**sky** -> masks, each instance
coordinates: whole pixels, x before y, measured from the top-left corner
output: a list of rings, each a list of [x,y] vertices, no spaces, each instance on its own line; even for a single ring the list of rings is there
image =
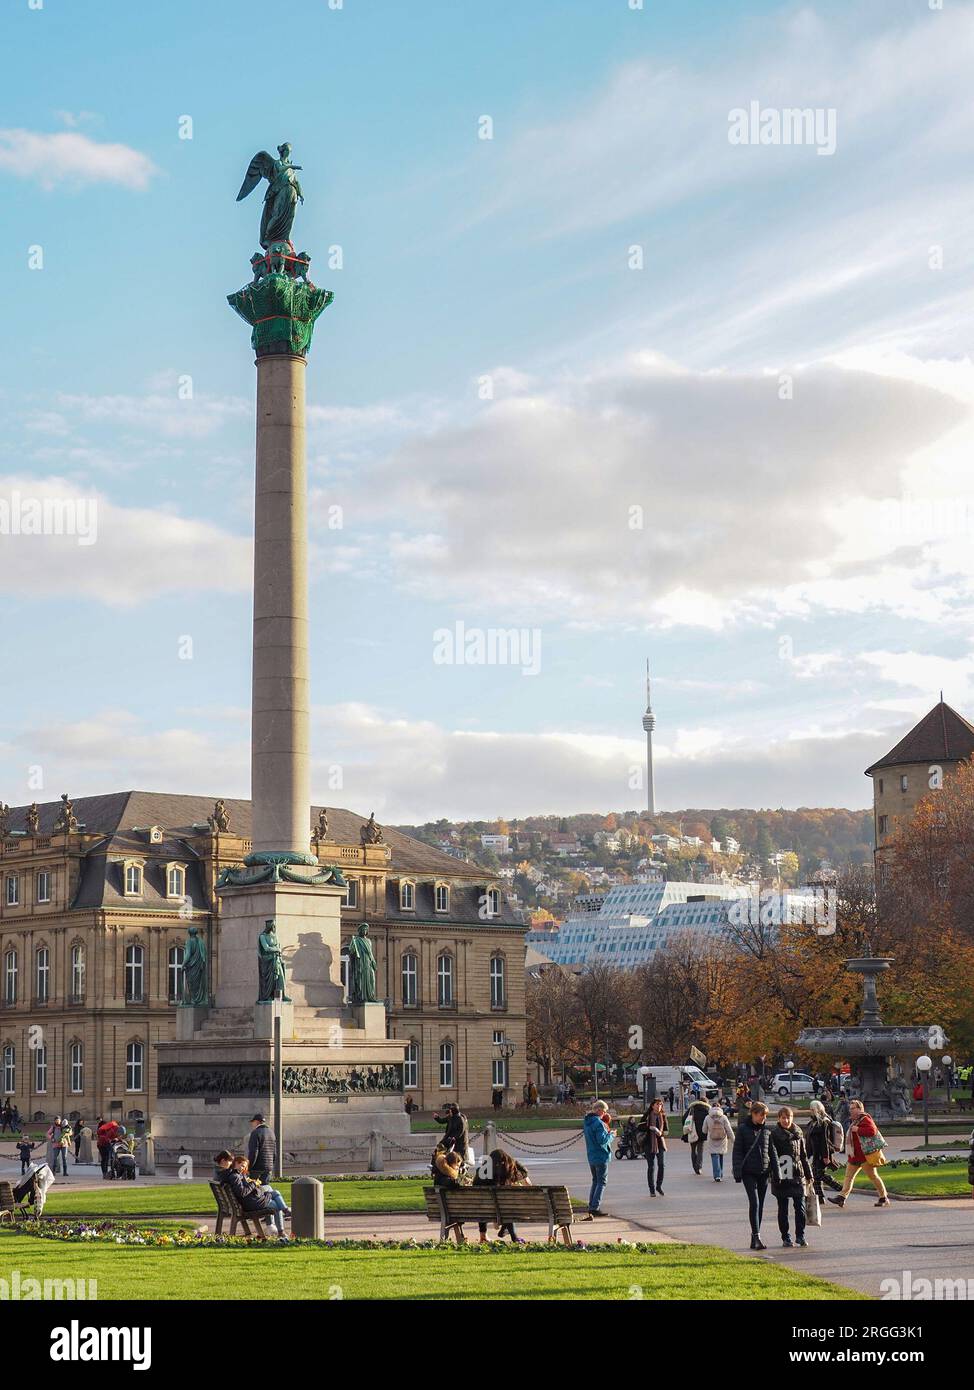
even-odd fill
[[[658,0],[416,0],[292,0],[280,22],[253,1],[6,0],[0,126],[0,229],[4,258],[4,368],[0,381],[1,799],[12,804],[123,788],[248,795],[254,370],[247,329],[225,298],[249,281],[262,195],[233,201],[252,154],[290,141],[305,195],[292,236],[335,301],[318,322],[308,364],[314,798],[398,823],[641,807],[646,659],[652,664],[657,807],[869,805],[868,766],[940,697],[974,719],[971,306],[974,299],[974,196],[970,110],[974,6],[966,0],[663,4]],[[74,520],[72,534],[23,534],[44,505]]]

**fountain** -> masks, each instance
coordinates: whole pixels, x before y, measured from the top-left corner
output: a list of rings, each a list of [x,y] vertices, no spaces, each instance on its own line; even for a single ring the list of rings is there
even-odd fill
[[[863,977],[863,997],[860,1023],[853,1027],[804,1028],[797,1039],[797,1046],[809,1052],[845,1059],[859,1059],[857,1069],[860,1079],[859,1096],[869,1114],[881,1122],[908,1116],[912,1111],[911,1088],[903,1079],[887,1079],[888,1057],[908,1053],[912,1059],[931,1048],[935,1037],[942,1049],[946,1042],[941,1029],[929,1026],[883,1026],[876,993],[878,976],[890,967],[894,958],[867,956],[849,959],[845,963],[850,971]]]

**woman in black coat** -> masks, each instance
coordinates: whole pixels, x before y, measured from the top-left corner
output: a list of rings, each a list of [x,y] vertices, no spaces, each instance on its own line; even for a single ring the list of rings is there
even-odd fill
[[[750,1104],[749,1115],[739,1123],[732,1154],[732,1170],[735,1183],[743,1183],[748,1196],[752,1251],[766,1249],[760,1238],[760,1229],[771,1166],[770,1129],[767,1123],[767,1105],[759,1100]]]
[[[802,1131],[794,1124],[793,1113],[788,1106],[779,1108],[777,1124],[772,1127],[770,1136],[771,1156],[771,1186],[778,1203],[778,1224],[784,1248],[793,1245],[789,1228],[789,1203],[793,1204],[795,1219],[795,1243],[801,1247],[806,1246],[805,1231],[806,1225],[805,1184],[812,1181],[813,1175]]]

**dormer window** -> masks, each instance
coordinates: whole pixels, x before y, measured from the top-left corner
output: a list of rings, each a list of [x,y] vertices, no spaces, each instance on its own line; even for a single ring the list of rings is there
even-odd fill
[[[167,885],[167,897],[182,899],[185,895],[185,869],[183,865],[177,864],[168,864],[167,869],[166,881]]]
[[[143,891],[143,869],[140,863],[130,861],[124,864],[124,892],[126,896],[140,896]]]
[[[488,888],[485,897],[485,913],[487,917],[494,917],[500,914],[500,891],[496,888]]]
[[[444,883],[436,883],[434,892],[435,910],[439,913],[445,913],[449,911],[449,899],[450,893],[449,886]]]
[[[163,829],[159,826],[155,825],[149,828],[148,835],[149,844],[161,844],[163,840]]]
[[[405,880],[400,883],[400,909],[403,911],[412,911],[415,907],[415,886],[412,881]]]

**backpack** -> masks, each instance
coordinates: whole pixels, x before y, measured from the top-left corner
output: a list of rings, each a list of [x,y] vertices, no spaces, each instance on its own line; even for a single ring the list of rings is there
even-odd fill
[[[837,1120],[832,1120],[827,1122],[828,1126],[829,1142],[833,1151],[839,1152],[844,1149],[845,1139],[843,1127]]]

